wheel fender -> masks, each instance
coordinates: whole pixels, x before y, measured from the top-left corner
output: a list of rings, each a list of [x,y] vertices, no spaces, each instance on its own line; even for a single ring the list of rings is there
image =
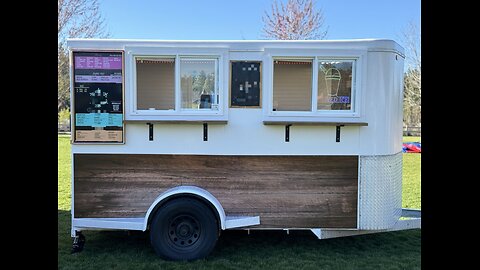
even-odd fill
[[[144,218],[143,231],[146,231],[148,225],[148,221],[153,211],[157,205],[172,196],[180,194],[190,194],[198,196],[203,198],[212,204],[218,213],[221,229],[225,231],[225,221],[226,217],[225,212],[222,206],[218,200],[211,193],[204,189],[194,186],[177,186],[179,187],[172,188],[166,191],[159,195],[151,205],[148,210]]]

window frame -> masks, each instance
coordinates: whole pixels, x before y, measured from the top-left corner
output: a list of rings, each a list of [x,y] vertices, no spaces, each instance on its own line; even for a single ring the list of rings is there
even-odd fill
[[[324,49],[326,50],[315,49],[305,50],[301,53],[288,49],[271,48],[273,49],[266,49],[266,54],[264,60],[266,69],[268,67],[268,87],[264,88],[266,96],[264,106],[266,110],[264,114],[264,121],[281,121],[300,122],[304,121],[311,122],[323,122],[344,121],[349,118],[355,122],[360,121],[362,117],[362,90],[365,86],[362,78],[366,76],[366,59],[367,51],[362,49],[354,50]],[[290,60],[297,60],[308,59],[312,60],[312,104],[311,111],[273,111],[273,102],[274,62],[276,60]],[[353,61],[352,77],[351,110],[318,110],[318,77],[319,63],[322,60]]]
[[[225,92],[227,88],[225,80],[226,75],[224,71],[225,62],[228,62],[228,49],[224,48],[201,48],[181,47],[177,48],[173,47],[154,47],[133,46],[125,48],[126,53],[125,62],[128,76],[126,79],[126,89],[128,93],[126,102],[129,106],[124,120],[129,121],[224,121],[228,119],[228,111],[225,107],[228,96]],[[139,58],[156,58],[175,59],[174,82],[175,105],[173,110],[141,110],[137,109],[137,77],[136,60]],[[181,109],[181,92],[180,59],[210,60],[215,59],[216,90],[218,94],[218,109]]]

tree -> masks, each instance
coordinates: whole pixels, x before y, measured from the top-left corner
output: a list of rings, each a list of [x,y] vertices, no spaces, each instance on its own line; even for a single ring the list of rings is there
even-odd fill
[[[267,39],[294,40],[324,39],[328,33],[324,26],[324,15],[321,9],[317,11],[315,8],[313,0],[289,0],[285,6],[281,1],[279,6],[277,0],[274,1],[271,7],[271,14],[265,13],[261,20],[264,22],[263,34]]]
[[[215,74],[213,73],[211,73],[206,76],[205,82],[203,86],[202,93],[208,94],[212,94],[214,93],[215,83]]]
[[[193,102],[199,102],[202,91],[205,84],[206,77],[206,72],[203,70],[202,70],[195,76],[194,77],[193,84],[192,88],[194,96]]]
[[[58,100],[58,111],[69,107],[70,94],[69,89],[69,63],[68,52],[63,44],[59,44],[58,49]]]
[[[100,13],[98,0],[58,0],[58,86],[58,111],[69,106],[69,58],[68,51],[66,47],[66,38],[83,38],[104,37],[108,37],[108,34],[105,30],[105,23]]]
[[[418,26],[412,22],[410,22],[406,29],[403,31],[402,36],[403,45],[405,49],[406,57],[405,63],[406,65],[406,71],[404,75],[404,123],[408,126],[419,126],[421,122],[421,46],[420,48],[421,40],[421,35]]]

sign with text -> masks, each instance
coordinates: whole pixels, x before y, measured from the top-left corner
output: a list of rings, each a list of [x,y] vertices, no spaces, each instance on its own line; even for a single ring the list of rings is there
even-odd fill
[[[253,61],[232,61],[231,64],[231,102],[230,100],[231,107],[260,107],[260,95],[261,86],[260,81],[261,77],[260,62]]]
[[[122,143],[124,135],[123,114],[123,51],[102,51],[100,52],[88,51],[73,52],[73,103],[72,107],[74,114],[74,119],[73,123],[74,129],[74,142],[81,142]]]

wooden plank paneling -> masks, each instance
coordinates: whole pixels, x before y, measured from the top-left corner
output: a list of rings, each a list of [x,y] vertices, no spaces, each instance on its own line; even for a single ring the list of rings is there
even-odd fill
[[[190,155],[74,154],[74,209],[75,217],[142,217],[158,195],[170,188],[181,185],[193,185],[206,189],[221,202],[227,215],[260,215],[261,223],[258,227],[278,228],[291,227],[309,227],[352,228],[356,227],[357,213],[357,202],[358,156],[198,156]]]

